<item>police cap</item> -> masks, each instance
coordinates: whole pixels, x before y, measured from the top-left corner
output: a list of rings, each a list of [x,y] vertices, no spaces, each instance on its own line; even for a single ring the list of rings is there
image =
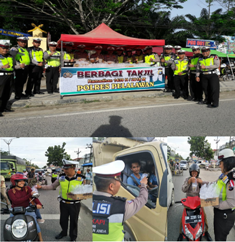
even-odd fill
[[[132,52],[132,49],[127,49],[126,52]]]
[[[95,49],[101,49],[99,50],[103,49],[103,47],[99,45],[95,46]]]
[[[77,46],[77,47],[82,49],[86,47],[84,44],[81,44]]]
[[[210,51],[210,47],[203,46],[201,49],[203,51]]]
[[[17,41],[27,41],[28,39],[28,37],[19,37],[18,36]]]
[[[146,46],[145,50],[152,49],[154,47],[150,46]]]
[[[49,41],[49,46],[57,46],[57,42],[53,41],[51,41],[50,43]]]
[[[75,166],[79,164],[79,163],[75,161],[71,161],[63,159],[62,158],[63,166],[62,168],[64,169],[73,168],[77,167]]]
[[[235,157],[233,150],[229,149],[224,149],[220,151],[218,157],[219,160],[221,160],[231,157]]]
[[[0,47],[10,47],[11,44],[7,41],[5,40],[0,40]]]
[[[117,160],[106,164],[95,167],[93,167],[93,173],[94,173],[98,176],[110,178],[115,178],[116,176],[120,176],[125,166],[125,163],[121,160]]]
[[[39,43],[43,40],[42,39],[38,38],[33,38],[33,42]]]
[[[191,47],[193,51],[196,50],[200,50],[200,47],[198,46],[193,46]]]
[[[122,47],[117,47],[116,51],[117,50],[119,50],[123,51],[125,49]]]
[[[165,44],[164,49],[173,49],[173,46],[171,45],[166,45]]]
[[[177,51],[178,54],[185,54],[185,50],[180,49],[180,50]]]
[[[181,49],[183,47],[179,46],[176,46],[173,48],[177,49]]]
[[[111,46],[110,46],[106,49],[109,50],[115,50],[115,48]]]

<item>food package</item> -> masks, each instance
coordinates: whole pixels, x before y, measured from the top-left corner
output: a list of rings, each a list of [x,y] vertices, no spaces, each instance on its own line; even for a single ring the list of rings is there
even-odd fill
[[[87,184],[85,185],[71,186],[71,192],[69,193],[67,193],[68,198],[70,198],[76,200],[80,200],[85,199],[92,198],[92,191],[93,193],[92,185],[87,185]]]
[[[215,206],[219,204],[219,194],[220,192],[218,187],[216,183],[214,182],[215,183],[211,183],[205,184],[201,187],[200,192],[201,207],[210,206]]]

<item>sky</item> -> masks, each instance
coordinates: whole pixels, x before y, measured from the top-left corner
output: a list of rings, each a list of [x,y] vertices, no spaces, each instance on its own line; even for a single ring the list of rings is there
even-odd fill
[[[47,157],[45,155],[46,150],[49,146],[60,145],[60,147],[64,141],[66,143],[65,148],[65,152],[67,152],[71,157],[73,159],[77,158],[77,155],[75,151],[81,151],[80,155],[78,156],[83,158],[84,154],[90,153],[90,149],[86,149],[86,144],[92,144],[92,138],[58,138],[54,138],[0,138],[0,148],[4,151],[8,151],[8,146],[3,140],[7,140],[12,139],[10,146],[10,153],[17,156],[21,158],[25,158],[35,164],[39,166],[40,168],[46,165],[47,161]]]
[[[183,157],[185,159],[189,156],[190,150],[190,146],[187,142],[188,138],[187,136],[181,136],[183,137],[177,136],[179,137],[168,137],[167,139],[167,143],[169,147],[170,147]],[[212,150],[213,149],[216,149],[216,144],[215,140],[217,139],[217,136],[207,136],[206,139],[211,145]],[[218,147],[226,143],[227,142],[229,142],[229,136],[218,136],[219,141],[220,140],[218,144]]]
[[[191,14],[197,16],[195,17],[199,17],[201,12],[202,8],[207,8],[207,4],[206,4],[205,0],[187,0],[185,3],[181,4],[183,7],[183,9],[173,9],[171,13],[171,17],[176,17],[174,16],[180,15]],[[213,3],[211,10],[212,12],[216,10],[221,7],[219,3]]]

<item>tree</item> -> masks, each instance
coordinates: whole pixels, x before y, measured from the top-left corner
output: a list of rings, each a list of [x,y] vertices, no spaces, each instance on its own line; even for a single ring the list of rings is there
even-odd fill
[[[8,156],[8,152],[6,151],[1,150],[0,152],[0,156]]]
[[[218,2],[221,6],[222,7],[226,9],[226,11],[230,11],[231,9],[235,7],[235,0],[216,0],[214,1]]]
[[[47,165],[50,166],[51,164],[55,166],[61,166],[63,165],[62,161],[63,157],[65,159],[71,159],[69,155],[65,152],[65,148],[64,148],[66,144],[67,143],[63,142],[62,146],[58,145],[55,145],[53,148],[52,146],[48,147],[47,151],[45,152],[45,156],[48,157],[47,161]]]
[[[188,142],[190,145],[190,156],[195,155],[198,157],[205,158],[203,159],[209,160],[214,157],[213,156],[214,152],[213,151],[205,136],[192,136],[188,138]]]

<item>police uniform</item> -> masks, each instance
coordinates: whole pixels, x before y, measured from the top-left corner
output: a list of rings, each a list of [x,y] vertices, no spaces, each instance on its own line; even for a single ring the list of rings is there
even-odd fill
[[[216,73],[216,69],[220,67],[220,63],[219,59],[217,55],[211,55],[211,54],[207,57],[203,57],[199,58],[199,59],[196,70],[196,77],[199,77],[201,73],[201,77],[200,81],[202,82],[202,88],[205,94],[205,103],[208,104],[208,107],[215,108],[219,106],[219,94],[220,88],[219,79]],[[211,50],[207,47],[204,47],[203,46],[202,51],[208,51]],[[201,65],[203,65],[207,68],[203,69],[201,68]]]
[[[190,86],[191,100],[201,102],[202,100],[202,88],[201,81],[199,82],[196,81],[196,69],[199,59],[203,57],[199,52],[198,54],[196,54],[190,59],[189,64],[195,65],[193,66],[195,67],[190,67]],[[196,50],[200,48],[196,46],[194,46],[193,48],[192,46],[192,50]]]
[[[74,175],[73,177],[69,177],[64,173],[62,173],[56,181],[51,185],[45,185],[40,187],[45,190],[50,190],[54,189],[55,190],[59,185],[60,187],[60,193],[58,199],[60,202],[60,225],[62,229],[61,233],[54,238],[59,239],[60,239],[66,236],[67,236],[68,226],[68,221],[70,221],[70,225],[69,234],[70,238],[72,241],[76,240],[77,236],[78,219],[80,210],[81,203],[80,205],[81,200],[73,200],[66,195],[71,192],[72,187],[82,185],[83,181],[85,180],[85,176],[78,174],[74,171]],[[78,164],[77,162],[69,161],[63,159],[64,169],[74,167]]]
[[[174,77],[175,95],[175,99],[178,99],[180,96],[180,89],[183,93],[183,98],[186,99],[188,98],[188,59],[187,57],[183,57],[185,58],[181,60],[179,58],[175,59],[172,64],[171,67],[174,72]],[[178,53],[185,54],[185,51],[183,50],[179,50]],[[182,73],[182,75],[179,75],[179,73]]]
[[[147,53],[144,58],[145,59],[145,63],[150,65],[157,64],[158,67],[160,64],[160,59],[158,55],[158,54],[152,52],[152,46],[147,46],[146,49]],[[151,53],[148,53],[148,50],[151,50]]]
[[[109,62],[110,61],[116,63],[117,61],[117,57],[114,53],[113,55],[113,50],[114,52],[115,48],[110,46],[107,48],[108,51],[112,51],[112,53],[108,53],[104,56],[105,60],[105,62]]]
[[[3,116],[2,111],[3,113],[6,109],[7,103],[10,98],[11,92],[11,87],[13,84],[13,60],[12,56],[8,53],[5,55],[1,55],[0,53],[0,116]],[[3,40],[0,40],[0,47],[3,48],[9,48],[11,44]],[[8,64],[11,67],[5,68],[2,67]]]
[[[176,58],[178,57],[178,51],[181,50],[182,47],[180,46],[174,46]]]
[[[28,51],[31,61],[29,69],[29,77],[26,90],[25,93],[30,96],[34,96],[34,94],[44,94],[44,93],[40,91],[42,74],[43,72],[43,65],[41,66],[39,66],[39,64],[44,63],[43,53],[43,49],[41,48],[35,48],[34,46],[28,48]],[[39,38],[34,38],[32,42],[41,43],[41,39]]]
[[[167,78],[168,82],[166,91],[169,92],[170,92],[174,89],[174,85],[173,72],[171,66],[176,56],[172,51],[170,54],[168,54],[164,51],[165,52],[160,55],[160,59],[164,59],[165,61],[166,62],[161,62],[161,64],[164,68],[165,66],[165,74]],[[172,49],[174,48],[170,45],[166,45],[165,44],[164,49]]]
[[[124,62],[127,63],[133,64],[135,59],[134,60],[134,56],[132,54],[132,49],[127,49],[126,52],[127,53],[124,58]],[[127,54],[130,53],[130,55]]]
[[[134,59],[136,63],[144,63],[145,61],[145,57],[143,53],[141,48],[137,48],[136,51],[135,56],[134,54]],[[137,51],[140,51],[140,53],[138,56]]]
[[[235,221],[235,184],[235,166],[233,169],[229,171],[227,175],[226,175],[222,173],[217,181],[217,187],[218,185],[220,191],[219,200],[219,205],[215,206],[214,209],[214,223],[215,241],[226,241],[227,236],[234,225]],[[232,157],[235,159],[235,157],[234,152],[230,149],[225,149],[219,152],[219,159],[222,159]]]
[[[15,99],[20,99],[23,95],[23,97],[27,97],[27,95],[22,94],[24,85],[25,84],[28,78],[29,74],[29,68],[31,60],[27,48],[24,48],[18,45],[11,48],[10,53],[14,58],[15,74]],[[26,37],[18,37],[17,40],[23,42],[28,40],[28,38]],[[23,68],[19,65],[24,64],[24,66]]]
[[[76,52],[75,50],[74,57],[76,59],[84,59],[88,60],[88,56],[87,52],[84,51],[86,46],[82,44],[81,44],[77,46],[78,49],[83,50],[82,52],[77,50]]]
[[[54,171],[51,176],[51,183],[54,183],[57,179],[58,175],[56,171]]]
[[[125,57],[123,53],[124,49],[121,47],[119,47],[115,50],[118,51],[123,51],[119,54],[121,55],[117,54],[117,62],[120,63],[124,63],[124,59]]]
[[[44,52],[44,58],[47,64],[46,65],[46,81],[47,91],[50,95],[51,94],[54,92],[59,92],[57,88],[57,84],[58,84],[60,70],[61,62],[61,55],[60,51],[56,51],[51,55],[49,54],[53,53],[49,50]],[[51,42],[50,41],[49,46],[56,46],[57,44],[57,42]]]
[[[63,66],[66,67],[73,67],[74,63],[74,53],[71,51],[66,51],[68,50],[64,51],[63,51],[62,55],[63,59]],[[65,43],[67,48],[68,47],[70,46],[71,48],[74,44],[71,42],[67,42]]]
[[[97,52],[93,54],[90,56],[90,61],[93,63],[102,63],[104,60],[104,55],[100,53],[98,54]],[[102,46],[95,46],[95,50],[101,50],[103,49]]]
[[[94,191],[93,194],[93,205],[92,212],[93,214],[92,225],[93,241],[124,241],[124,233],[123,222],[127,220],[139,211],[146,203],[148,199],[148,192],[145,184],[141,184],[139,196],[134,199],[129,201],[125,198],[114,196],[108,192]],[[119,160],[101,166],[93,167],[93,172],[96,173],[96,176],[105,179],[110,178],[117,179],[121,175],[121,171],[124,169],[125,165],[123,161]]]

